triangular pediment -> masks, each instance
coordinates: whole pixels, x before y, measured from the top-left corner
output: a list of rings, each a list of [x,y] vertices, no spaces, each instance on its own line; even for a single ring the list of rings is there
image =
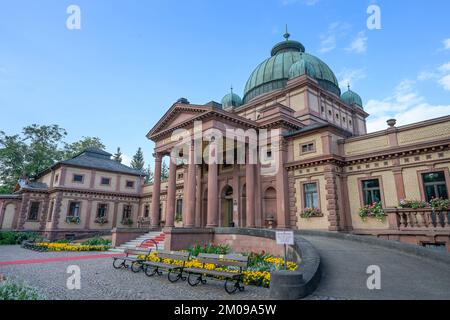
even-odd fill
[[[193,105],[176,104],[169,109],[166,113],[150,131],[148,137],[152,136],[160,132],[165,131],[178,126],[183,123],[188,122],[193,119],[211,110],[209,107]]]

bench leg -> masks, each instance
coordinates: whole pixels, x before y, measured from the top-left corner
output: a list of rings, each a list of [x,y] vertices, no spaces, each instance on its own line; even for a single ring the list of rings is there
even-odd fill
[[[227,278],[224,285],[225,290],[228,294],[232,294],[236,292],[238,290],[242,292],[246,288],[242,285],[241,284],[241,277],[237,278],[239,279]]]
[[[174,283],[181,279],[181,280],[185,281],[186,279],[186,277],[183,277],[183,270],[181,269],[170,269],[168,273],[168,280],[173,283]]]
[[[133,273],[137,273],[141,271],[142,269],[143,271],[143,266],[140,262],[136,261],[131,264],[131,269]]]
[[[117,260],[119,259],[114,259],[113,263],[113,267],[116,269],[126,268],[125,260],[123,261]],[[116,263],[119,262],[121,263]]]
[[[189,273],[188,280],[188,284],[193,287],[199,285],[200,283],[205,284],[206,282],[207,281],[203,279],[202,275],[195,274],[193,273]],[[196,279],[193,279],[194,278]]]
[[[149,266],[146,266],[144,269],[144,271],[146,275],[146,276],[151,277],[153,277],[156,273],[157,275],[158,270],[157,268]]]

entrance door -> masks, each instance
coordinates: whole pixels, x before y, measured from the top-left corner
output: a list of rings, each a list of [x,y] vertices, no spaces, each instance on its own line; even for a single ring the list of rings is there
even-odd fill
[[[11,230],[13,226],[14,215],[16,210],[16,206],[13,204],[7,204],[5,208],[3,220],[2,225],[2,229],[5,230]]]
[[[222,209],[222,226],[225,227],[234,227],[235,225],[234,221],[233,220],[233,191],[232,187],[228,186],[226,186],[223,191],[222,194],[222,203],[221,201]]]

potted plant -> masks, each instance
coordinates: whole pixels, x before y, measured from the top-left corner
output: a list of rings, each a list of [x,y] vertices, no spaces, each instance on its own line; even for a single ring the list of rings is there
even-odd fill
[[[422,209],[427,207],[428,205],[428,203],[424,201],[416,200],[408,200],[404,199],[400,201],[399,207],[403,209]]]
[[[267,228],[272,229],[275,227],[275,219],[273,215],[272,214],[268,214],[266,220],[266,224]]]
[[[128,217],[129,218],[126,218],[122,219],[121,224],[128,226],[129,226],[133,225],[133,221],[132,219]]]
[[[97,217],[94,222],[98,224],[103,225],[108,223],[108,219],[105,217]]]
[[[301,214],[300,213],[300,217],[304,219],[308,219],[316,217],[323,217],[323,214],[319,208],[305,208]]]
[[[450,210],[450,200],[446,199],[438,198],[434,198],[430,201],[430,205],[433,210],[433,211],[440,212],[448,210]]]
[[[80,224],[81,221],[80,217],[76,216],[67,216],[66,219],[66,223],[71,224]]]
[[[359,209],[359,216],[364,220],[365,220],[372,217],[376,218],[380,221],[382,221],[386,216],[386,215],[383,209],[381,202],[376,202],[370,205],[367,205]]]

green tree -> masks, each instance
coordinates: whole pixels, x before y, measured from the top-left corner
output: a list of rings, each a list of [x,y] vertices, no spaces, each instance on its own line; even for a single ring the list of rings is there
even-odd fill
[[[27,150],[27,145],[23,141],[19,135],[7,136],[4,132],[0,131],[0,193],[4,194],[7,193],[11,193],[21,175],[25,174],[25,168],[26,162],[25,162]]]
[[[24,140],[28,143],[28,152],[26,152],[26,160],[25,173],[29,176],[34,176],[45,169],[51,166],[56,162],[62,160],[63,156],[63,152],[58,148],[63,139],[68,133],[57,125],[52,125],[48,126],[44,125],[41,126],[34,124],[23,129]]]
[[[66,142],[64,149],[64,159],[68,159],[72,158],[83,151],[89,148],[93,148],[103,150],[105,149],[105,145],[102,143],[100,138],[96,137],[82,137],[82,139],[78,141],[68,144]]]
[[[131,162],[131,167],[134,169],[142,171],[144,170],[145,163],[144,160],[144,156],[141,148],[139,147]]]
[[[168,179],[169,177],[169,168],[166,162],[164,160],[162,163],[161,178],[161,180],[164,181]]]
[[[122,153],[120,147],[118,147],[116,152],[113,156],[113,160],[118,162],[121,163],[122,161]]]
[[[144,170],[145,174],[145,184],[153,184],[154,182],[154,174],[152,170],[150,165],[148,165],[148,168]]]

